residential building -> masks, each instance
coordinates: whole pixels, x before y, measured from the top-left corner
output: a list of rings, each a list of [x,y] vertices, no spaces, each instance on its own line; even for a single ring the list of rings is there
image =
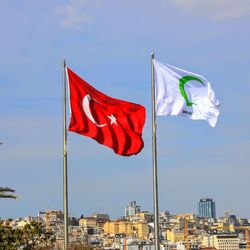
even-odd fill
[[[171,230],[167,230],[166,232],[166,236],[167,240],[174,243],[179,242],[184,240],[184,231],[182,230],[177,230],[173,229]]]
[[[79,220],[79,226],[84,227],[89,227],[93,228],[97,227],[97,219],[93,217],[86,217]]]
[[[105,223],[108,221],[110,221],[109,216],[108,214],[102,214],[96,213],[91,216],[94,218],[96,218],[97,222],[97,225],[99,228],[103,228]]]
[[[207,247],[213,247],[217,249],[218,250],[239,250],[239,239],[237,236],[237,234],[211,234],[213,235],[208,235],[203,237],[203,239],[202,244]]]
[[[104,233],[113,235],[122,234],[129,235],[133,235],[140,239],[144,239],[148,237],[148,233],[149,233],[148,229],[148,225],[147,222],[139,221],[134,222],[128,221],[112,221],[110,222],[106,222],[104,225]]]

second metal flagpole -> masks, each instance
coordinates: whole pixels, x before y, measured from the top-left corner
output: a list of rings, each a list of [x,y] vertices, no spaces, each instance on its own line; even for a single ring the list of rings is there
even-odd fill
[[[67,250],[68,246],[68,190],[67,171],[67,137],[66,118],[66,62],[67,61],[63,60],[63,190],[64,214],[64,250]]]
[[[158,187],[157,166],[157,155],[156,134],[156,130],[157,124],[156,124],[155,103],[155,81],[154,68],[153,61],[154,57],[154,53],[151,53],[151,68],[152,94],[152,149],[153,169],[153,187],[154,207],[154,225],[155,245],[155,250],[159,250],[160,249],[159,236],[159,217],[158,198]]]

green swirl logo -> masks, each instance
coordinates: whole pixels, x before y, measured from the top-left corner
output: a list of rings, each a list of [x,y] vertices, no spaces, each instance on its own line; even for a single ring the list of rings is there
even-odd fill
[[[189,106],[191,106],[196,103],[194,103],[189,100],[186,92],[184,88],[184,85],[189,81],[194,80],[199,82],[204,86],[205,86],[203,82],[198,78],[194,76],[188,76],[190,75],[186,76],[185,76],[179,79],[179,89],[181,94],[185,100],[186,101],[186,105]]]

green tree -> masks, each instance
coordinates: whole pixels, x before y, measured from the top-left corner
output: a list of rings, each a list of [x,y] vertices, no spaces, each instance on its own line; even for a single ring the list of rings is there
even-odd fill
[[[15,199],[18,197],[12,193],[15,193],[15,190],[11,188],[7,187],[0,187],[0,198],[6,198]]]
[[[20,246],[18,237],[18,233],[12,227],[7,224],[5,226],[1,221],[0,228],[0,250],[13,250],[17,249],[18,246]]]
[[[51,232],[47,232],[43,225],[40,223],[36,222],[32,221],[34,222],[27,223],[23,228],[14,228],[7,224],[3,225],[3,223],[0,223],[0,250],[15,250],[20,248],[21,249],[25,250],[44,249],[51,249],[55,241],[55,237],[53,233]]]

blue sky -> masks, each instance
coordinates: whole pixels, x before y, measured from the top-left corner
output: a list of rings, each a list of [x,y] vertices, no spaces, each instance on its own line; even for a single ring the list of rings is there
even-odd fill
[[[211,129],[205,121],[194,121],[181,117],[158,117],[158,148],[159,198],[160,210],[168,210],[172,213],[196,212],[198,200],[202,197],[211,197],[215,200],[218,216],[223,215],[225,211],[231,211],[241,217],[250,217],[249,183],[250,113],[249,105],[250,95],[250,30],[250,2],[245,0],[168,0],[143,1],[93,0],[50,0],[16,1],[0,0],[0,96],[0,140],[4,142],[0,147],[0,186],[8,186],[14,188],[19,198],[15,200],[0,200],[0,217],[4,218],[34,215],[40,210],[51,209],[63,209],[62,193],[62,59],[66,59],[70,68],[102,92],[117,98],[139,103],[147,108],[147,118],[143,135],[145,146],[141,154],[128,158],[115,155],[113,151],[96,143],[89,138],[70,133],[68,149],[69,153],[69,211],[72,216],[89,215],[95,212],[109,213],[114,218],[124,214],[124,208],[130,200],[136,200],[143,210],[152,210],[151,108],[150,93],[150,53],[154,50],[157,60],[200,74],[209,79],[221,104],[221,113],[216,127]]]

